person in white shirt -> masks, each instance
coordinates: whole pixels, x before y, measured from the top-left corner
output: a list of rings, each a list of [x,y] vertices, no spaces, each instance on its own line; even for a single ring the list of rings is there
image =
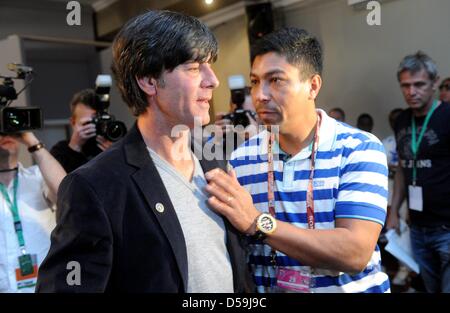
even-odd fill
[[[66,174],[63,168],[51,155],[31,132],[26,132],[19,135],[0,134],[0,292],[12,293],[17,292],[34,292],[39,264],[40,265],[47,253],[50,245],[50,234],[56,223],[54,205],[59,184]],[[31,154],[36,165],[26,168],[18,161],[19,144],[24,144]]]

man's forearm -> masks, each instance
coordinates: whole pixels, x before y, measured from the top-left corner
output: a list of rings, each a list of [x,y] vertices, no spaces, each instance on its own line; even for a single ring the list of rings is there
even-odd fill
[[[351,273],[357,273],[364,269],[373,253],[381,226],[372,222],[351,220],[349,218],[346,223],[357,223],[361,225],[355,229],[342,227],[338,227],[334,229],[320,230],[311,230],[301,229],[284,222],[278,222],[278,227],[274,234],[268,237],[267,243],[275,249],[280,251],[306,265],[318,268]],[[368,228],[373,228],[373,231],[360,230],[365,227]]]
[[[62,180],[66,175],[66,173],[64,169],[56,159],[44,148],[32,153],[33,158],[39,167],[45,182],[49,189],[49,199],[55,204],[57,199],[56,197],[59,186]]]
[[[58,161],[44,148],[40,148],[32,153],[32,157],[38,166],[45,182],[49,189],[49,193],[48,198],[54,203],[56,203],[56,197],[59,186],[62,180],[66,175],[66,173],[64,169]],[[38,144],[39,144],[39,141],[32,132],[26,132],[21,135],[19,140],[29,148]]]
[[[398,211],[401,205],[405,198],[406,192],[405,193],[404,177],[403,170],[400,165],[396,171],[394,178],[393,194],[391,204],[391,210],[390,214],[398,214]]]

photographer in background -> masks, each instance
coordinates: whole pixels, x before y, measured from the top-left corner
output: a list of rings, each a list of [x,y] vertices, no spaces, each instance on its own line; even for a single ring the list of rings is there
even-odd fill
[[[59,142],[51,148],[51,153],[61,164],[68,174],[69,173],[88,162],[91,159],[111,146],[112,142],[97,134],[95,124],[90,122],[96,113],[94,106],[96,94],[94,90],[90,89],[84,89],[73,96],[70,106],[72,115],[70,121],[72,128],[72,134],[70,141],[64,140]]]
[[[229,155],[243,142],[248,139],[257,134],[260,123],[253,104],[250,92],[251,88],[245,85],[244,78],[241,76],[243,88],[233,88],[232,77],[237,77],[237,75],[230,77],[229,82],[231,91],[230,110],[228,113],[222,112],[217,113],[215,117],[215,124],[216,128],[214,137],[210,138],[218,147],[222,147],[226,155],[226,159],[229,159]],[[240,131],[234,127],[240,125],[244,128]],[[226,149],[227,145],[231,148]]]
[[[56,224],[55,213],[52,207],[56,202],[56,196],[59,185],[66,173],[59,163],[51,155],[31,132],[25,132],[19,135],[0,133],[0,270],[0,292],[34,292],[38,268],[48,252],[50,245],[50,234]],[[25,144],[37,165],[25,168],[18,162],[19,144]]]
[[[42,113],[39,107],[23,106],[10,106],[29,85],[33,79],[33,70],[30,66],[14,63],[9,63],[6,67],[16,75],[12,76],[1,76],[0,89],[0,292],[34,292],[39,267],[50,247],[50,234],[56,223],[55,215],[51,205],[56,203],[56,196],[59,185],[66,173],[59,163],[55,160],[34,135],[31,131],[42,127]],[[37,165],[25,169],[18,161],[19,143],[25,144]],[[14,80],[25,80],[25,86],[18,93],[14,86]]]

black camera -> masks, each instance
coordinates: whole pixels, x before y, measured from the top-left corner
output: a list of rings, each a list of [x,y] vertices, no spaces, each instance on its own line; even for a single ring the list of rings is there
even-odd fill
[[[18,96],[32,81],[32,68],[21,64],[10,63],[8,65],[8,69],[15,72],[18,76],[12,77],[0,76],[0,78],[3,78],[3,82],[0,86],[0,133],[7,134],[18,133],[42,128],[42,113],[39,107],[11,107],[9,106]],[[27,82],[25,86],[18,94],[14,86],[14,79],[23,79]]]
[[[127,132],[126,126],[123,122],[115,120],[115,117],[107,112],[109,105],[110,95],[110,91],[112,80],[110,75],[98,75],[96,81],[95,95],[95,99],[93,107],[96,111],[96,115],[92,118],[91,123],[94,123],[96,126],[96,131],[97,135],[101,135],[111,142],[115,142],[124,137]]]
[[[236,105],[236,109],[231,113],[224,115],[223,118],[231,120],[233,126],[242,125],[245,129],[250,123],[247,113],[250,114],[251,118],[255,119],[256,115],[256,112],[248,110],[243,110],[243,105],[245,101],[246,95],[249,94],[245,85],[245,78],[241,75],[233,75],[228,77],[228,82],[231,93],[231,102]]]

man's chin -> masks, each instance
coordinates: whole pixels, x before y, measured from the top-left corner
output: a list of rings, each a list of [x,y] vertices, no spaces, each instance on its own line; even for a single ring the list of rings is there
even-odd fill
[[[207,117],[206,115],[206,117],[202,119],[202,126],[204,126],[208,124],[209,124],[210,120],[209,114]]]
[[[276,119],[263,119],[262,122],[265,126],[278,126],[280,125],[280,121]]]
[[[420,109],[426,106],[425,105],[425,104],[421,103],[423,102],[416,101],[412,101],[414,102],[408,102],[408,106],[412,109]]]

